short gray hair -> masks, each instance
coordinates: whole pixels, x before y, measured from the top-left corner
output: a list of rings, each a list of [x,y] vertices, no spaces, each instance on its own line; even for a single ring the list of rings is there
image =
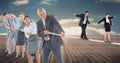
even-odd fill
[[[39,8],[37,9],[37,13],[39,16],[39,12],[45,11],[46,12],[45,8]]]

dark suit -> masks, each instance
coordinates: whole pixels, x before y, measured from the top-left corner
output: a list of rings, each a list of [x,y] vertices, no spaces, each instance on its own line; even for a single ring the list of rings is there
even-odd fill
[[[61,55],[61,49],[60,51],[61,46],[63,43],[62,38],[58,36],[53,35],[49,35],[50,39],[49,41],[45,41],[44,38],[45,35],[44,34],[45,27],[44,27],[42,19],[41,21],[40,19],[37,23],[37,27],[38,31],[37,32],[40,38],[41,37],[42,37],[44,41],[43,50],[43,63],[48,63],[49,55],[51,51],[55,54],[56,62],[57,63],[63,63],[63,61]],[[61,34],[59,33],[64,32],[60,25],[55,17],[51,15],[47,15],[45,23],[46,23],[46,30],[49,30],[51,32]]]
[[[104,17],[103,19],[98,22],[98,24],[99,24],[104,21],[104,25],[105,29],[106,32],[110,32],[111,31],[111,27],[110,27],[112,24],[111,19],[115,18],[113,17],[109,17],[108,20],[109,18],[109,23],[106,22],[106,18]]]
[[[76,17],[80,17],[79,27],[80,25],[82,29],[81,38],[87,38],[86,33],[86,29],[88,22],[90,25],[89,19],[88,21],[88,16],[86,16],[86,23],[84,25],[83,23],[85,16],[85,14],[79,14],[81,15],[76,15]]]

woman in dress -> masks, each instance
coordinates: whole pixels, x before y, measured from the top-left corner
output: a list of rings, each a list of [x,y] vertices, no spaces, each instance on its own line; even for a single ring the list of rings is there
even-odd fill
[[[16,20],[18,23],[19,28],[17,37],[16,46],[16,57],[18,57],[20,48],[22,51],[22,57],[24,57],[25,51],[25,44],[24,46],[25,40],[25,36],[24,32],[23,32],[19,29],[23,29],[25,25],[24,18],[24,13],[22,12],[19,13],[19,18]]]
[[[106,15],[103,19],[98,22],[99,25],[101,22],[104,22],[105,32],[104,37],[104,41],[107,42],[111,43],[110,37],[111,25],[112,25],[111,18],[112,20],[115,16],[110,17],[110,14],[108,13],[106,13]],[[107,34],[108,36],[108,40],[106,40]]]
[[[26,26],[25,24],[24,30],[23,28],[21,31],[24,31],[25,35],[26,39],[27,37],[26,51],[29,63],[33,63],[32,56],[30,55],[34,54],[35,54],[35,55],[37,62],[38,63],[40,63],[40,56],[39,52],[40,46],[40,41],[37,35],[37,30],[36,23],[31,23],[30,21],[30,17],[29,16],[25,16],[24,20],[25,19]]]

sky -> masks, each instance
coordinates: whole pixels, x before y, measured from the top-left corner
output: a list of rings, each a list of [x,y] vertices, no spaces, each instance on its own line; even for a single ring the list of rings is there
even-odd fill
[[[120,7],[119,9],[120,5],[120,0],[1,0],[0,5],[0,13],[6,12],[10,13],[14,13],[17,17],[19,12],[24,12],[26,16],[27,15],[30,16],[33,20],[38,21],[40,19],[36,12],[37,8],[42,7],[46,9],[47,13],[47,14],[54,15],[59,19],[57,20],[66,19],[75,19],[77,18],[73,16],[73,13],[76,12],[78,14],[84,13],[84,11],[88,10],[90,12],[90,16],[89,16],[92,20],[93,18],[92,23],[96,23],[97,22],[104,17],[106,12],[108,12],[112,15],[110,16],[115,16],[117,17],[113,20],[111,21],[114,21],[113,30],[114,31],[118,33],[120,33],[120,30],[116,29],[117,26],[117,29],[120,22]],[[92,26],[91,24],[90,26]]]

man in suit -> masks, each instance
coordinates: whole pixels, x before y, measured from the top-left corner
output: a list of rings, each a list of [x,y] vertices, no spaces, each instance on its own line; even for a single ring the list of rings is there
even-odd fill
[[[44,44],[43,45],[43,63],[49,63],[48,59],[49,61],[49,55],[51,51],[54,53],[56,61],[56,63],[64,63],[62,58],[61,51],[61,46],[63,43],[62,38],[59,36],[54,35],[50,34],[51,32],[59,34],[63,37],[64,37],[64,32],[57,20],[53,15],[48,15],[46,14],[46,10],[43,8],[38,8],[37,11],[37,13],[41,19],[37,22],[37,32],[40,38],[41,36],[43,39]]]
[[[74,16],[79,17],[80,17],[79,27],[80,25],[82,30],[81,34],[81,38],[87,40],[88,40],[87,36],[86,35],[86,30],[87,24],[90,24],[89,19],[88,21],[89,11],[85,11],[84,15],[83,13],[79,15],[75,13],[74,12]]]

